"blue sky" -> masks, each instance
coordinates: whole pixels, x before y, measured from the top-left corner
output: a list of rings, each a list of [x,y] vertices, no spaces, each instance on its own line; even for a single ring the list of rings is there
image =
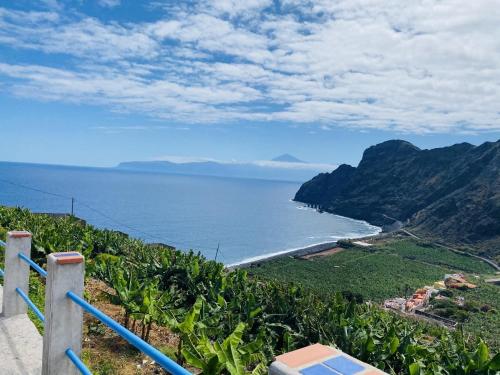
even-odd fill
[[[364,148],[386,139],[403,138],[425,149],[466,141],[476,144],[500,138],[500,32],[497,0],[480,0],[466,3],[456,0],[401,1],[397,0],[320,0],[312,2],[293,0],[228,0],[171,2],[165,1],[143,2],[122,0],[66,1],[61,0],[0,2],[0,160],[100,166],[111,166],[121,161],[178,158],[204,158],[245,161],[265,160],[286,152],[315,163],[358,163]]]

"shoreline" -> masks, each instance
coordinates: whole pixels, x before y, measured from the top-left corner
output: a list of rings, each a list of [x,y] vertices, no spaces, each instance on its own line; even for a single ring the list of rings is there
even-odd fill
[[[226,269],[230,270],[240,268],[245,268],[275,259],[277,259],[286,256],[300,256],[307,255],[323,251],[336,246],[337,241],[332,241],[330,242],[325,242],[311,245],[304,247],[285,250],[244,259],[242,261],[226,265],[225,264]]]
[[[358,237],[351,237],[339,238],[334,241],[330,241],[313,244],[297,248],[288,249],[247,258],[237,262],[225,265],[225,269],[232,270],[242,268],[247,268],[260,265],[261,263],[266,262],[286,256],[293,257],[309,255],[322,252],[330,249],[336,247],[339,240],[359,240],[373,238],[377,238],[382,234],[386,233],[383,227],[376,226],[364,220],[367,225],[378,228],[378,232],[369,235],[365,235]],[[325,213],[337,216],[355,221],[364,221],[342,216],[326,211],[322,211]],[[305,208],[314,210],[321,214],[318,209],[306,206],[301,206]],[[296,203],[298,202],[292,199],[289,201]]]
[[[381,231],[377,233],[360,237],[344,238],[334,241],[331,241],[314,244],[303,247],[280,251],[250,258],[244,259],[240,262],[225,265],[225,269],[231,270],[256,266],[266,262],[285,257],[299,257],[319,253],[337,247],[339,240],[361,240],[374,239],[386,236],[388,233]]]

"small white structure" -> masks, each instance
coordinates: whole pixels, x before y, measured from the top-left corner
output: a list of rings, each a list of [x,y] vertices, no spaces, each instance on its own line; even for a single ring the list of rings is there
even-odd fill
[[[367,242],[361,241],[353,241],[352,243],[359,246],[364,247],[369,247],[373,246],[373,245]]]
[[[384,301],[384,307],[399,311],[405,311],[405,307],[406,299],[402,298],[394,298],[392,299],[388,299]]]

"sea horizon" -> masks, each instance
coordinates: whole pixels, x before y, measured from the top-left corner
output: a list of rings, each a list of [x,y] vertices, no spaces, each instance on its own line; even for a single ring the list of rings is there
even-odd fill
[[[381,229],[366,222],[327,213],[321,213],[291,199],[301,183],[286,181],[231,177],[128,171],[104,167],[90,167],[32,163],[0,162],[0,180],[4,180],[0,196],[0,204],[10,206],[20,206],[36,212],[51,213],[70,213],[71,197],[75,198],[75,215],[100,228],[106,228],[120,231],[149,242],[161,242],[186,251],[191,250],[198,251],[208,259],[214,259],[219,246],[218,260],[229,266],[268,258],[318,244],[334,242],[343,238],[357,238],[377,234]],[[27,187],[43,191],[29,191]]]
[[[81,169],[89,169],[99,171],[108,171],[130,173],[161,175],[165,174],[168,175],[189,176],[212,177],[217,178],[232,179],[257,180],[277,182],[302,184],[307,181],[297,180],[287,180],[276,178],[243,177],[235,176],[228,176],[208,174],[183,173],[181,172],[162,172],[146,170],[138,170],[122,168],[118,168],[118,166],[99,166],[85,165],[63,164],[28,162],[21,162],[0,160],[0,164],[7,164],[48,167],[49,168],[58,168]]]

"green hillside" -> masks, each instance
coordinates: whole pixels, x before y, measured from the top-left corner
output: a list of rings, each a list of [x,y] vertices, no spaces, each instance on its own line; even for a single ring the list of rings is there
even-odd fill
[[[159,330],[173,336],[168,348],[162,349],[179,362],[206,374],[264,374],[275,355],[317,342],[333,345],[362,360],[393,374],[493,374],[500,369],[500,354],[494,355],[484,342],[475,337],[418,322],[382,310],[374,305],[345,300],[340,294],[318,293],[300,286],[249,275],[243,270],[227,271],[222,264],[210,261],[192,252],[184,252],[160,246],[151,246],[118,232],[97,229],[83,224],[75,218],[53,218],[41,215],[34,215],[25,210],[0,207],[0,237],[4,239],[5,230],[30,230],[33,234],[32,258],[42,264],[48,252],[69,250],[82,252],[87,260],[87,279],[100,279],[108,285],[112,302],[125,312],[124,324],[147,340]],[[116,356],[121,358],[128,348],[126,344],[116,347]],[[35,301],[40,301],[41,290],[38,286],[31,291]],[[99,359],[92,356],[84,356],[91,369]],[[87,327],[97,334],[100,327]],[[389,256],[408,262],[397,254]]]
[[[335,292],[350,292],[362,296],[364,300],[371,300],[379,303],[388,298],[402,296],[426,285],[431,285],[435,282],[443,279],[445,274],[460,272],[466,274],[473,283],[480,283],[480,288],[468,291],[456,292],[479,306],[491,305],[495,311],[486,313],[478,311],[471,313],[468,320],[464,324],[466,331],[482,337],[496,348],[500,348],[500,287],[482,282],[486,275],[490,275],[496,271],[486,263],[475,258],[459,254],[422,242],[410,239],[388,241],[371,248],[354,247],[332,255],[305,260],[288,257],[265,262],[249,271],[252,275],[284,282],[298,282],[316,293],[327,296]]]

